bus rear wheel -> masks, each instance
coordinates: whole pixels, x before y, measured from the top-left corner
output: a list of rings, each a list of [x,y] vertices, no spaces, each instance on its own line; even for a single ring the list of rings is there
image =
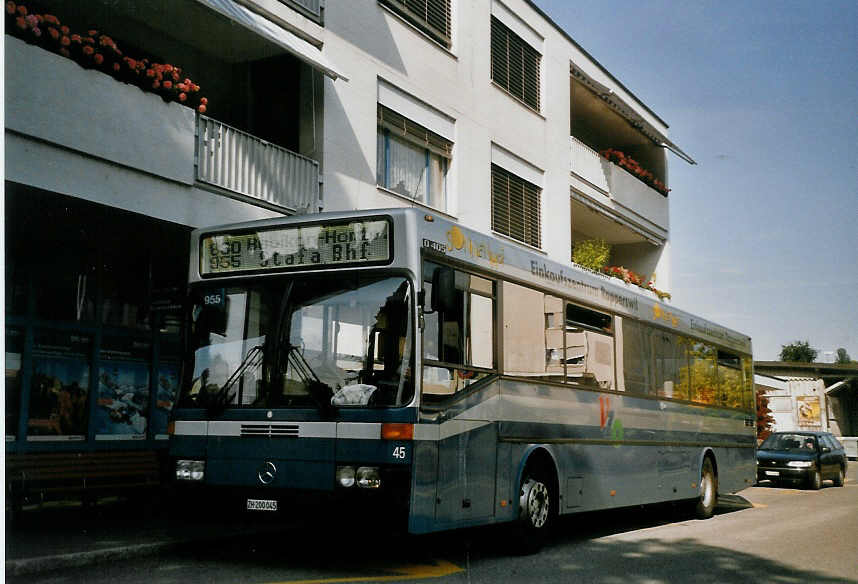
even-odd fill
[[[695,516],[700,519],[707,519],[713,516],[717,501],[717,493],[718,491],[717,478],[711,458],[707,456],[704,460],[701,470],[701,475],[699,489],[699,495],[695,505]]]

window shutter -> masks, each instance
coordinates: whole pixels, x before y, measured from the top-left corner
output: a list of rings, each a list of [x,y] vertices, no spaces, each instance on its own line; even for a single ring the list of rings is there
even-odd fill
[[[380,2],[391,9],[424,32],[448,48],[451,46],[451,0],[380,0]]]
[[[540,70],[541,54],[520,37],[502,23],[495,17],[491,17],[491,73],[493,81],[514,96],[536,111],[540,111]]]
[[[498,232],[537,248],[541,247],[541,189],[496,165],[492,164],[492,229]]]
[[[448,159],[452,159],[452,151],[453,143],[439,135],[384,106],[379,104],[377,108],[378,125],[409,141],[421,148],[425,148],[436,154]]]

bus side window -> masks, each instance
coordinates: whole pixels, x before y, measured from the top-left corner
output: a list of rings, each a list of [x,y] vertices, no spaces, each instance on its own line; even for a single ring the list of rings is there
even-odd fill
[[[565,313],[566,375],[567,381],[583,385],[593,386],[602,389],[614,389],[614,358],[613,319],[611,315],[592,310],[572,303],[567,303]]]
[[[429,364],[423,367],[423,393],[431,395],[449,395],[461,390],[485,375],[470,368],[492,369],[495,365],[494,342],[494,285],[492,281],[457,270],[452,270],[454,290],[451,305],[433,311],[428,301],[432,298],[433,276],[440,266],[430,262],[424,262],[424,294],[427,304],[424,308],[423,357]]]

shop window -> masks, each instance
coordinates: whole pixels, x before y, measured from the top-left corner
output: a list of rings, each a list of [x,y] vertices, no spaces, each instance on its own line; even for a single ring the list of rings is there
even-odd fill
[[[432,312],[428,305],[432,296],[433,274],[440,269],[448,269],[429,262],[424,262],[424,288],[427,305],[424,315],[423,347],[424,353],[423,394],[431,400],[454,394],[488,375],[495,366],[494,341],[494,286],[492,281],[457,270],[452,270],[455,289],[455,303],[451,309]]]
[[[122,253],[106,253],[102,266],[102,290],[103,296],[101,314],[103,324],[130,328],[147,329],[149,313],[149,255],[146,248],[122,248]]]
[[[164,330],[159,333],[159,357],[157,375],[155,383],[155,406],[151,426],[151,432],[157,440],[164,440],[168,439],[167,429],[170,415],[178,397],[181,354],[181,344],[179,335],[170,330]]]
[[[7,262],[5,268],[5,309],[6,315],[21,315],[26,313],[27,309],[27,285],[26,274],[22,268],[21,264],[16,262],[10,258],[11,254],[7,254]]]
[[[7,440],[16,436],[18,428],[21,386],[20,387],[21,367],[24,339],[23,330],[7,326],[5,336],[5,428]]]
[[[85,440],[87,431],[88,415],[87,399],[90,379],[90,352],[91,340],[88,336],[66,331],[37,332],[34,344],[28,427],[28,440]]]
[[[94,256],[78,249],[75,253],[52,250],[44,254],[39,254],[40,268],[33,271],[33,284],[37,317],[46,320],[82,322],[91,322],[95,316],[95,302],[98,283]]]
[[[150,393],[149,370],[149,362],[151,354],[151,343],[147,340],[128,337],[104,336],[99,354],[100,363],[98,370],[98,389],[96,414],[94,419],[96,440],[145,439],[149,414],[149,397]]]

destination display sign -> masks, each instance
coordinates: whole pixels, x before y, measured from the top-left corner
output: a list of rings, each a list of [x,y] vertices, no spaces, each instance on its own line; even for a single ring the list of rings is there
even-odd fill
[[[274,271],[303,268],[333,268],[348,265],[375,264],[389,263],[392,259],[390,222],[386,219],[365,219],[338,223],[262,228],[256,230],[205,235],[200,242],[200,271],[202,276],[240,272]]]

